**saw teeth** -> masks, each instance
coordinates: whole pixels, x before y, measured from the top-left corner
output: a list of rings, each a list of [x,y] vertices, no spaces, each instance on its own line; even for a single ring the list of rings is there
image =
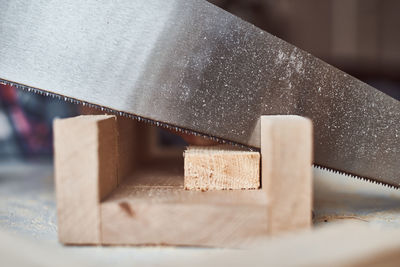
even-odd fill
[[[322,166],[315,164],[312,166],[318,169],[330,172],[330,173],[339,174],[349,177],[367,182],[368,182],[386,187],[393,189],[400,189],[399,186],[392,184],[383,183],[374,179],[355,175],[332,169]]]
[[[43,90],[12,82],[2,79],[0,79],[0,84],[12,86],[18,89],[29,92],[54,98],[65,102],[69,102],[74,104],[78,104],[99,110],[104,112],[129,118],[152,125],[156,125],[156,126],[177,131],[183,133],[196,136],[200,136],[206,139],[216,141],[220,143],[229,144],[233,146],[239,147],[253,151],[257,149],[243,145],[243,144],[225,140],[220,138],[201,133],[171,125],[162,122],[156,121],[121,111],[114,110],[109,108],[94,104],[61,95]]]
[[[139,122],[143,122],[165,128],[175,130],[175,131],[196,136],[200,136],[207,139],[217,142],[221,144],[227,144],[245,149],[252,151],[259,151],[259,149],[252,147],[246,146],[242,144],[201,133],[182,128],[165,123],[145,118],[135,115],[121,111],[114,110],[109,108],[75,99],[39,89],[16,83],[10,82],[6,80],[0,79],[0,84],[12,86],[24,91],[31,92],[37,94],[51,97],[59,100],[63,100],[66,102],[70,102],[74,104],[78,104],[99,110],[116,115],[130,118],[138,121]],[[324,170],[332,173],[344,175],[350,177],[361,180],[385,186],[389,188],[396,189],[400,189],[398,185],[383,183],[375,180],[371,178],[362,177],[355,175],[332,169],[327,168],[316,164],[312,165],[318,169]]]

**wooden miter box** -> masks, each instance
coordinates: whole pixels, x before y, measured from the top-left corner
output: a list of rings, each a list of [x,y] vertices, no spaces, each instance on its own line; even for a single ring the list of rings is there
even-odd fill
[[[148,132],[140,130],[144,125],[126,118],[106,115],[88,115],[54,121],[55,172],[59,239],[63,244],[78,245],[172,245],[226,247],[247,247],[269,236],[311,227],[312,201],[312,124],[310,120],[296,116],[264,116],[260,118],[261,152],[242,151],[224,147],[189,147],[185,153],[185,173],[183,169],[182,151],[179,158],[159,151],[149,140]]]

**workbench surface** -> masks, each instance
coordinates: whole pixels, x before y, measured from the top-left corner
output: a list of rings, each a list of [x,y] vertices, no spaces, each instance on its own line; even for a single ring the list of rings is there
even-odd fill
[[[56,207],[54,191],[53,170],[51,162],[30,163],[14,162],[1,162],[0,167],[0,259],[23,256],[20,260],[22,265],[36,260],[43,266],[51,266],[52,260],[62,259],[62,264],[68,265],[75,262],[85,265],[94,266],[116,264],[129,266],[133,263],[141,265],[151,265],[159,263],[167,264],[176,262],[177,258],[182,259],[194,259],[217,249],[209,249],[158,247],[65,247],[58,243],[57,236]],[[336,221],[358,221],[364,224],[371,224],[386,228],[400,227],[400,191],[337,174],[327,172],[314,168],[314,185],[315,189],[314,204],[314,222],[318,227]]]

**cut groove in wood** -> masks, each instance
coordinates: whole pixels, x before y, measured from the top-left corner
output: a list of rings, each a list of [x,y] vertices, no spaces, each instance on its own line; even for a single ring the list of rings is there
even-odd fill
[[[218,145],[220,146],[189,146],[184,153],[184,187],[188,190],[221,190],[244,189],[258,189],[260,186],[260,156],[259,152],[247,151],[235,147]]]

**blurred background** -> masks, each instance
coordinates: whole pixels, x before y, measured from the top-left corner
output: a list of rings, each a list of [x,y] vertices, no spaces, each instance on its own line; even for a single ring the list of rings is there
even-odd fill
[[[211,0],[209,1],[314,55],[348,73],[379,89],[395,98],[400,99],[400,1],[396,0]],[[0,159],[50,159],[52,154],[52,136],[51,132],[52,120],[56,117],[70,117],[83,112],[80,107],[72,104],[17,90],[9,86],[0,85]]]

